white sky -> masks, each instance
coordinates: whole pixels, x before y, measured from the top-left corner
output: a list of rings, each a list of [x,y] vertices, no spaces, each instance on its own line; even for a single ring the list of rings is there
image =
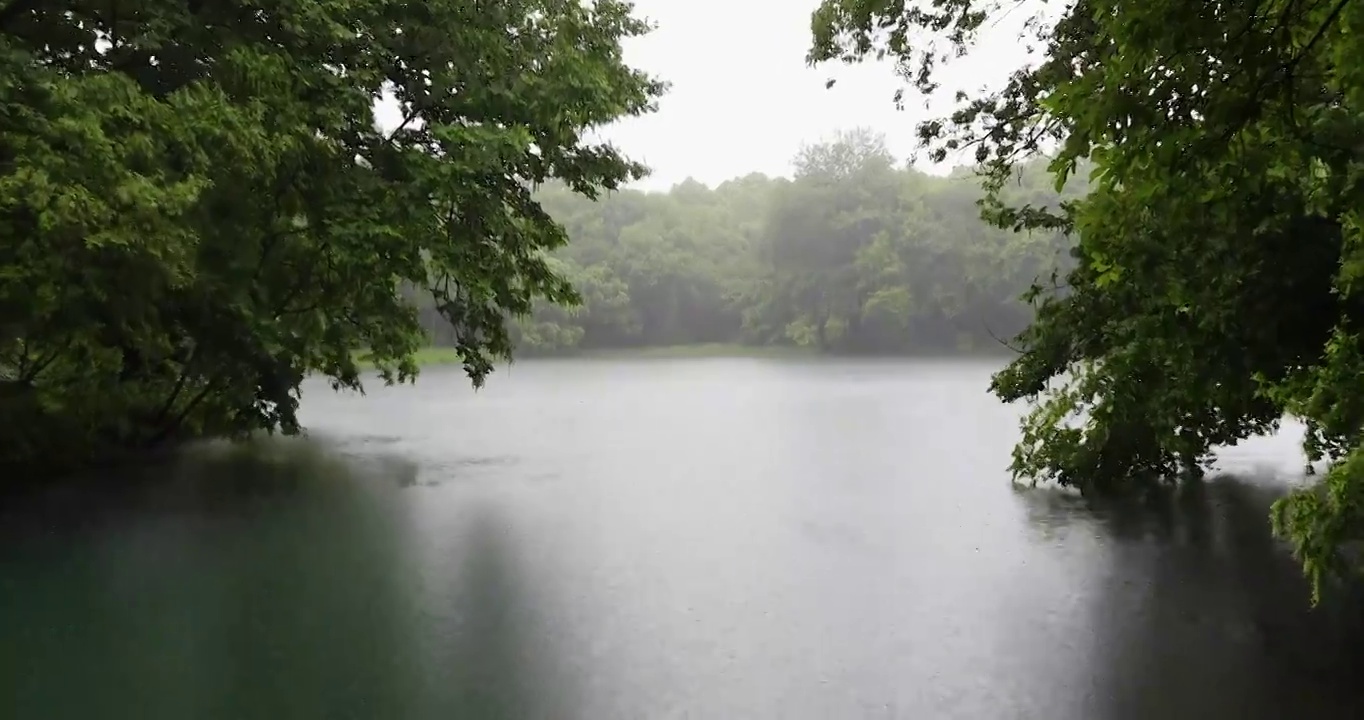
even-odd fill
[[[923,97],[906,93],[905,111],[897,111],[892,96],[906,83],[896,77],[889,62],[847,66],[835,62],[811,68],[803,61],[810,44],[810,15],[820,0],[636,0],[636,15],[655,21],[657,30],[626,45],[626,61],[673,83],[656,114],[624,120],[602,134],[633,158],[651,166],[654,174],[637,185],[649,189],[666,189],[690,176],[710,186],[756,171],[771,175],[789,175],[792,159],[802,143],[815,142],[860,125],[885,133],[893,153],[905,159],[915,150],[915,124],[948,108],[956,88],[974,90],[984,85],[997,86],[1027,60],[1017,34],[1024,12],[1017,12],[989,30],[976,51],[942,69],[943,95],[926,112]],[[949,168],[934,169],[925,158],[919,164],[924,170],[944,172]],[[832,89],[824,89],[829,78],[839,80]]]
[[[626,62],[673,84],[657,112],[603,128],[601,134],[633,159],[649,165],[654,173],[634,187],[663,190],[690,177],[711,186],[755,171],[771,175],[790,175],[792,158],[802,143],[821,141],[842,129],[864,126],[885,133],[892,152],[904,159],[915,150],[914,126],[920,120],[948,109],[954,90],[996,86],[1027,59],[1016,32],[1025,13],[1014,13],[989,31],[973,53],[939,70],[944,89],[928,111],[922,98],[907,91],[904,111],[896,111],[892,94],[906,83],[896,77],[890,64],[869,62],[848,67],[836,62],[810,69],[803,60],[810,43],[810,15],[820,0],[636,0],[636,15],[655,21],[658,29],[625,45]],[[379,108],[380,122],[385,123],[397,108]],[[928,166],[926,158],[918,165],[929,172],[944,172],[949,168]],[[824,89],[829,78],[839,80],[832,89]]]

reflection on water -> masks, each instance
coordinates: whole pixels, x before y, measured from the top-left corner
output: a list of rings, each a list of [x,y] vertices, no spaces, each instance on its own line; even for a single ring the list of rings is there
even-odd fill
[[[365,717],[364,707],[404,708],[414,696],[414,668],[400,668],[415,636],[402,605],[408,592],[392,501],[375,486],[346,481],[356,470],[303,443],[286,448],[267,444],[251,453],[214,449],[186,460],[159,481],[140,485],[138,498],[102,494],[95,506],[67,497],[4,520],[12,531],[0,556],[0,632],[5,638],[0,676],[14,685],[3,694],[18,701],[21,717]],[[403,473],[400,463],[382,469]]]
[[[1154,501],[1094,506],[1069,494],[1051,490],[1019,491],[1037,535],[1052,541],[1082,533],[1109,540],[1111,566],[1092,600],[1101,615],[1092,628],[1093,653],[1104,660],[1094,671],[1103,700],[1098,716],[1108,718],[1195,717],[1340,717],[1358,712],[1361,696],[1352,687],[1364,660],[1358,598],[1343,588],[1328,596],[1323,606],[1311,611],[1304,601],[1308,589],[1296,564],[1267,530],[1266,515],[1283,488],[1264,484],[1262,478],[1221,476]]]
[[[1342,717],[1361,707],[1353,682],[1362,643],[1358,598],[1337,594],[1311,612],[1297,567],[1267,532],[1266,509],[1283,485],[1258,466],[1281,451],[1238,450],[1227,465],[1236,471],[1147,506],[1095,506],[1053,490],[1011,491],[1003,474],[1014,418],[979,392],[987,368],[901,363],[692,362],[686,363],[527,363],[502,385],[472,397],[456,377],[427,377],[419,393],[400,388],[360,400],[324,396],[309,401],[316,439],[202,448],[135,481],[77,486],[0,509],[0,691],[18,718],[880,718],[1229,718]]]
[[[17,700],[18,717],[52,718],[439,717],[513,718],[552,717],[553,673],[521,616],[528,601],[514,556],[494,518],[471,506],[450,533],[413,537],[414,517],[400,488],[415,486],[416,466],[395,457],[337,460],[347,454],[335,447],[299,441],[260,443],[243,448],[213,447],[187,458],[155,479],[131,478],[141,495],[107,494],[85,487],[5,512],[5,544],[0,559],[0,683],[5,697]]]

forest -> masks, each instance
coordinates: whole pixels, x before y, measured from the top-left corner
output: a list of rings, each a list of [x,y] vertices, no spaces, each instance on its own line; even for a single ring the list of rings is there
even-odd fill
[[[756,173],[712,188],[688,179],[662,194],[623,189],[591,202],[560,184],[542,187],[535,196],[549,214],[564,226],[571,242],[551,254],[554,269],[572,282],[582,300],[573,306],[539,300],[529,316],[510,319],[518,356],[594,350],[703,344],[785,346],[829,353],[894,353],[917,354],[1006,353],[1008,341],[1027,325],[1032,309],[1022,296],[1036,282],[1050,282],[1070,264],[1068,237],[1056,231],[1009,232],[981,221],[978,202],[984,194],[978,178],[965,168],[943,178],[907,168],[887,151],[883,136],[857,128],[803,148],[794,159],[794,178],[770,178]],[[1007,192],[1012,201],[1053,208],[1059,201],[1041,162],[1018,171]],[[454,334],[424,292],[412,295],[422,306],[422,320],[436,345],[454,344]]]

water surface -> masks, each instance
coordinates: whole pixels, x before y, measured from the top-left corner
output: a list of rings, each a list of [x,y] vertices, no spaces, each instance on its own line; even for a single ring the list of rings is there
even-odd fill
[[[73,489],[6,509],[0,527],[0,698],[12,699],[15,718],[822,718],[1232,718],[1338,717],[1361,708],[1353,683],[1361,635],[1340,603],[1310,613],[1295,565],[1266,534],[1266,505],[1300,469],[1293,432],[1225,452],[1224,477],[1153,511],[1095,510],[1059,492],[1012,490],[1005,471],[1017,413],[984,394],[991,365],[941,361],[661,360],[519,362],[475,395],[457,371],[428,370],[416,387],[372,388],[369,397],[335,396],[320,383],[308,386],[303,409],[310,439],[202,449],[128,487],[108,479],[109,490]]]

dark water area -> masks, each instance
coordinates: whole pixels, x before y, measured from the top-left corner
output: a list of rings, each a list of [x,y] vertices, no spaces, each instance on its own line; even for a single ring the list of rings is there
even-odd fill
[[[457,372],[430,369],[416,387],[372,388],[369,397],[337,396],[318,383],[304,394],[309,439],[199,448],[131,483],[110,476],[101,487],[68,488],[0,509],[0,718],[800,718],[1337,718],[1362,713],[1360,604],[1337,593],[1313,611],[1296,565],[1267,533],[1267,505],[1301,474],[1294,430],[1224,452],[1218,477],[1154,508],[1092,507],[1062,492],[1011,488],[1006,471],[1017,411],[984,394],[991,364],[956,362],[662,359],[523,362],[500,374],[477,394]]]

